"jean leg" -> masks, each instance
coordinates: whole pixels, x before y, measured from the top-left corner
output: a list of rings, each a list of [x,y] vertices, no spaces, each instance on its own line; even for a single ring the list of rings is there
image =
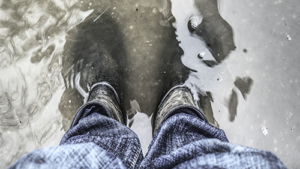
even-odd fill
[[[50,148],[46,148],[34,151],[24,156],[10,168],[17,168],[29,166],[36,168],[53,168],[57,167],[62,168],[101,168],[105,167],[122,168],[137,168],[143,159],[141,147],[139,140],[136,134],[126,126],[113,119],[106,116],[106,110],[100,106],[88,106],[86,109],[82,118],[80,119],[78,124],[68,130],[61,140],[60,146]]]
[[[229,143],[224,131],[213,126],[191,113],[188,114],[184,112],[193,110],[181,110],[181,113],[178,113],[170,117],[165,121],[161,125],[157,131],[149,147],[148,152],[143,161],[140,168],[209,168],[245,168],[249,167],[266,168],[271,168],[277,166],[281,166],[278,168],[284,168],[284,166],[276,156],[271,153],[242,146]]]

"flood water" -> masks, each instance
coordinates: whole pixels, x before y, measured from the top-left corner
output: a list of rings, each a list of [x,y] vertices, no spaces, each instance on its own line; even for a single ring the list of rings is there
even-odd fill
[[[107,81],[115,87],[122,101],[122,105],[128,116],[128,126],[139,135],[144,155],[152,138],[151,115],[156,111],[160,100],[172,86],[183,83],[190,87],[198,103],[210,122],[224,130],[230,142],[273,152],[279,157],[288,168],[299,168],[300,144],[300,113],[300,86],[299,49],[300,10],[298,10],[298,1],[220,0],[162,0],[158,1],[138,0],[119,1],[93,0],[84,1],[76,0],[0,0],[0,152],[0,168],[5,168],[25,154],[38,148],[58,145],[62,136],[68,129],[77,110],[83,103],[92,84],[101,81]]]

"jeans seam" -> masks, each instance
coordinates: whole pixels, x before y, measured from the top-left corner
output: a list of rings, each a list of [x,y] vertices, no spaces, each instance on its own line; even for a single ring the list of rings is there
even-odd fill
[[[137,155],[140,149],[140,142],[136,152],[135,153],[134,157],[131,163],[130,168],[132,168],[134,163],[136,162]]]

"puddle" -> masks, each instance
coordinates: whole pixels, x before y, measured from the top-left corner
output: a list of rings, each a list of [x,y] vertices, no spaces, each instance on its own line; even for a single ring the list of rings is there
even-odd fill
[[[129,125],[140,137],[144,155],[151,140],[150,120],[164,94],[174,85],[184,83],[192,89],[195,98],[211,123],[225,130],[231,142],[271,151],[278,155],[288,167],[300,166],[296,158],[299,139],[299,116],[295,112],[291,119],[291,112],[298,111],[299,89],[298,47],[296,42],[300,40],[296,28],[300,25],[297,19],[298,9],[290,2],[285,2],[293,15],[283,18],[285,9],[283,2],[274,4],[270,2],[248,1],[198,0],[195,4],[193,0],[180,1],[176,0],[148,1],[144,0],[116,1],[105,1],[49,0],[41,2],[36,1],[10,0],[0,2],[0,74],[0,143],[1,147],[0,156],[3,160],[0,168],[4,168],[26,153],[41,147],[58,145],[63,134],[68,129],[77,109],[82,105],[92,84],[99,81],[108,81],[114,86],[119,94],[130,121]]]

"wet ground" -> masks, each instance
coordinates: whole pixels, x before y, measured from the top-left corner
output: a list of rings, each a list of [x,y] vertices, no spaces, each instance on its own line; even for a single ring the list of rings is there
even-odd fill
[[[151,140],[151,115],[156,111],[157,105],[163,96],[173,85],[185,83],[192,89],[195,98],[210,122],[224,130],[231,142],[274,152],[289,168],[298,168],[300,163],[297,159],[300,153],[299,108],[298,100],[300,96],[298,58],[299,52],[298,45],[300,38],[297,32],[300,26],[298,2],[243,0],[218,1],[214,0],[156,1],[137,0],[123,1],[107,1],[47,0],[42,2],[31,0],[0,0],[0,73],[0,117],[0,146],[1,168],[5,168],[24,154],[41,147],[58,145],[62,136],[69,127],[77,109],[84,101],[91,85],[99,81],[108,81],[115,87],[121,98],[123,107],[129,117],[128,124],[140,137],[144,155]]]

